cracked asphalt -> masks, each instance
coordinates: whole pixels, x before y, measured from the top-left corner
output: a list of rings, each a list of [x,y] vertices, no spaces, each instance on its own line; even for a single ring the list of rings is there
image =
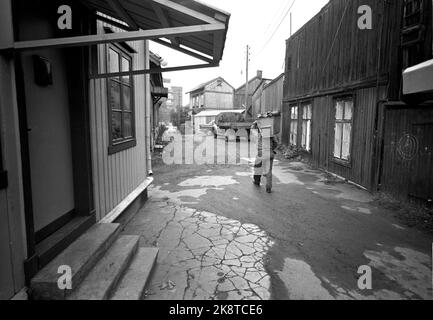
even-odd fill
[[[273,194],[267,194],[263,188],[257,188],[252,184],[251,168],[246,165],[180,165],[166,166],[156,159],[154,169],[155,182],[149,193],[149,201],[126,226],[123,233],[141,235],[141,246],[155,246],[161,249],[156,266],[147,288],[145,299],[199,299],[238,300],[289,299],[432,299],[432,235],[407,227],[395,218],[392,211],[378,206],[371,194],[352,185],[343,183],[329,183],[324,174],[303,164],[280,159],[275,162]],[[358,286],[359,266],[369,266],[372,271],[372,290],[361,290]]]

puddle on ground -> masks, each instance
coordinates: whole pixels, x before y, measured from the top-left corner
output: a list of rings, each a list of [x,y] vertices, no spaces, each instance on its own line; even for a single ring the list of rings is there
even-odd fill
[[[394,248],[395,254],[400,255],[403,259],[398,259],[385,251],[365,251],[364,256],[370,260],[369,265],[374,268],[373,273],[378,270],[399,287],[402,293],[386,289],[374,290],[374,277],[373,279],[373,290],[363,292],[359,290],[345,289],[333,283],[328,279],[324,277],[320,277],[315,274],[310,265],[303,261],[289,258],[285,259],[283,270],[276,272],[281,280],[285,285],[288,293],[289,299],[296,300],[346,300],[350,299],[363,300],[391,300],[414,299],[432,299],[431,278],[431,259],[428,255],[406,248]],[[378,243],[378,246],[383,247],[383,245]],[[356,281],[353,286],[356,287]]]
[[[314,273],[309,265],[303,261],[294,259],[286,258],[284,263],[284,267],[282,271],[276,271],[280,278],[287,288],[288,294],[290,300],[332,300],[333,296],[322,286],[322,282]]]
[[[368,215],[370,215],[372,214],[371,210],[367,208],[357,207],[341,206],[341,208],[350,211],[360,213]]]
[[[422,299],[432,299],[432,276],[431,257],[420,252],[407,248],[395,247],[393,256],[387,251],[365,251],[364,256],[370,260],[369,265],[383,272],[383,274],[391,280],[397,283],[409,293],[415,294]],[[403,258],[398,260],[394,255],[399,255]]]
[[[287,169],[285,169],[279,166],[274,166],[273,171],[273,175],[279,180],[279,184],[290,184],[305,185],[304,183],[300,181],[296,175],[287,171]]]
[[[240,183],[238,181],[234,180],[232,176],[199,176],[189,179],[188,179],[178,184],[179,186],[184,187],[211,187],[218,188],[224,186],[234,185]]]

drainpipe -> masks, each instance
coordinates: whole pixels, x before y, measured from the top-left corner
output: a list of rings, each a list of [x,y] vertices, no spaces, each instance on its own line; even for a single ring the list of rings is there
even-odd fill
[[[151,120],[150,118],[152,101],[151,97],[150,80],[150,74],[145,74],[145,131],[146,143],[147,163],[148,175],[151,176],[153,175],[152,165],[151,144]],[[150,69],[149,41],[147,39],[145,42],[145,68]]]

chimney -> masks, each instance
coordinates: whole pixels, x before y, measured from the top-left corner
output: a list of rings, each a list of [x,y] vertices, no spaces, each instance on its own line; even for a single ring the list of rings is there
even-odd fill
[[[257,78],[261,80],[263,76],[263,71],[261,70],[257,70]]]

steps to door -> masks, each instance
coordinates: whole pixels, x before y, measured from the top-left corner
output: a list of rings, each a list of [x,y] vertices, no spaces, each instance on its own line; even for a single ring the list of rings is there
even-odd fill
[[[114,242],[113,246],[108,250],[104,257],[97,263],[93,269],[74,292],[67,298],[71,300],[103,300],[107,299],[118,282],[123,273],[128,266],[137,249],[139,240],[139,236],[122,236]]]
[[[140,248],[130,266],[126,271],[116,290],[110,300],[140,300],[143,296],[146,285],[156,262],[159,250],[156,248]]]
[[[120,229],[120,224],[100,223],[93,226],[42,269],[31,281],[31,298],[38,300],[102,300],[106,299],[121,300],[137,300],[142,298],[145,287],[155,265],[158,253],[158,248],[138,248],[139,240],[138,236],[123,235],[119,237]],[[59,288],[58,282],[61,276],[59,267],[71,267],[72,290],[63,290]]]

